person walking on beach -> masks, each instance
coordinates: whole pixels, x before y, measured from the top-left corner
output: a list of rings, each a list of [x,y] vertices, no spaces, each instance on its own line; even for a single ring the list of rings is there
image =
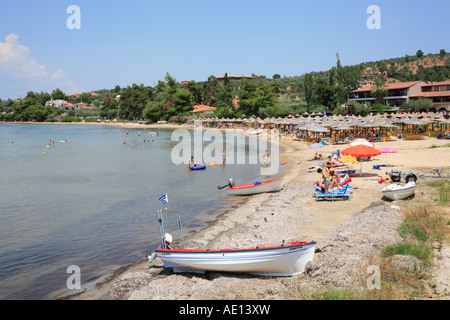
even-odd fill
[[[225,166],[226,156],[225,158],[225,153],[226,152],[222,151],[222,166]]]
[[[331,177],[329,176],[328,171],[327,169],[323,170],[320,167],[316,172],[322,175],[322,177],[316,184],[320,189],[321,187],[322,192],[327,193],[328,193],[328,189],[331,182]]]

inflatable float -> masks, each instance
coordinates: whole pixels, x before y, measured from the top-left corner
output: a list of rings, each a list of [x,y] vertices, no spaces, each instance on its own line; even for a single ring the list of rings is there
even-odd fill
[[[192,166],[191,165],[190,170],[201,170],[206,169],[206,165],[201,165],[203,166],[198,165],[200,166]]]

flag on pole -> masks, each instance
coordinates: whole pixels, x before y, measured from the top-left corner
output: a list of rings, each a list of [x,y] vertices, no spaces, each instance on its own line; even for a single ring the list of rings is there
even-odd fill
[[[168,202],[168,195],[166,194],[162,196],[158,199],[164,203],[162,204],[167,204]]]

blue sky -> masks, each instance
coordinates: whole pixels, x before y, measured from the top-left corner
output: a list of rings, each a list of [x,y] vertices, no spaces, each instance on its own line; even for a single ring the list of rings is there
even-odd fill
[[[450,29],[450,2],[446,0],[421,1],[411,0],[382,1],[350,0],[341,1],[265,0],[221,0],[162,1],[148,0],[111,1],[107,0],[19,0],[2,2],[0,6],[0,99],[24,97],[28,91],[50,91],[59,87],[67,94],[102,89],[110,89],[118,85],[125,87],[134,83],[152,86],[168,72],[179,81],[186,80],[205,81],[209,76],[255,74],[270,77],[276,73],[285,76],[301,75],[307,72],[329,70],[336,62],[336,53],[340,54],[341,64],[348,65],[415,54],[420,49],[425,53],[439,53],[440,49],[450,50],[447,33]],[[381,30],[369,30],[365,23],[370,16],[366,11],[370,5],[378,5],[381,11]],[[69,30],[65,24],[70,15],[66,11],[71,4],[80,7],[81,30]]]

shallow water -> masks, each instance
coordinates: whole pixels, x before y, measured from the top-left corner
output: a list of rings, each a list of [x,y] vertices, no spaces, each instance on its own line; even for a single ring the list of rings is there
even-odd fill
[[[168,209],[181,211],[186,233],[190,230],[202,227],[216,216],[231,207],[235,201],[217,188],[233,176],[237,184],[271,178],[260,176],[260,165],[242,164],[210,167],[201,171],[187,171],[185,164],[175,165],[171,159],[171,151],[178,142],[171,141],[172,131],[151,129],[143,130],[115,128],[98,125],[34,124],[0,124],[0,299],[51,299],[57,294],[68,292],[66,281],[71,274],[67,273],[67,268],[72,265],[80,266],[82,284],[99,278],[123,265],[134,262],[150,253],[158,244],[160,234],[157,219],[157,210],[163,208],[160,196],[167,193],[169,198]],[[167,220],[166,229],[176,235],[175,220]],[[49,139],[54,141],[54,147],[46,148]],[[237,145],[235,149],[243,149],[244,145]],[[159,136],[149,134],[158,131]]]

